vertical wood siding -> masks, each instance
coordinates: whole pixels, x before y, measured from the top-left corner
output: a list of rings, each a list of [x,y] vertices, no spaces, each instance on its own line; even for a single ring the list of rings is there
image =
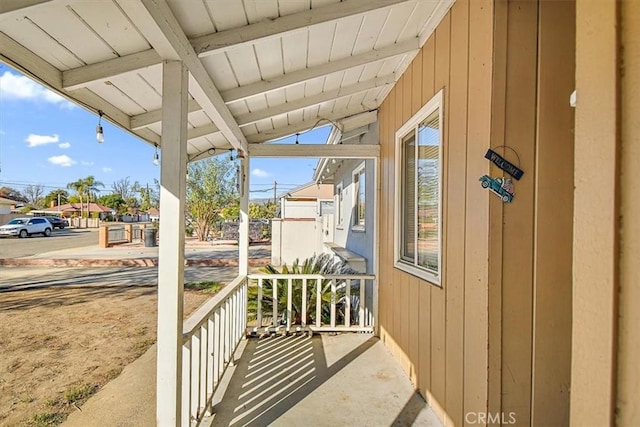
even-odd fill
[[[381,337],[412,380],[445,424],[458,426],[475,422],[464,415],[486,412],[510,422],[512,412],[518,425],[567,425],[569,412],[568,383],[570,376],[572,197],[573,155],[572,112],[567,99],[574,87],[573,40],[574,2],[541,2],[525,0],[457,0],[380,107],[381,165],[381,242],[380,285]],[[395,132],[443,87],[443,258],[441,288],[394,268]],[[525,176],[515,183],[516,198],[513,204],[505,204],[480,187],[478,180],[483,174],[503,175],[483,157],[488,148],[508,145],[517,151]]]
[[[397,83],[380,108],[381,166],[381,200],[388,201],[380,205],[381,245],[380,292],[380,331],[382,339],[440,417],[449,424],[464,425],[464,413],[470,411],[486,411],[488,358],[487,354],[488,244],[488,193],[479,188],[478,178],[490,169],[483,155],[489,146],[490,130],[492,43],[492,2],[488,0],[474,1],[458,0]],[[393,267],[395,176],[395,132],[443,87],[444,91],[443,112],[443,249],[442,288],[435,286]],[[467,227],[478,228],[474,238],[467,239]]]

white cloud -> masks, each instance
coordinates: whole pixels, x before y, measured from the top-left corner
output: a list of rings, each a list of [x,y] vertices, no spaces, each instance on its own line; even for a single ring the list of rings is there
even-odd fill
[[[269,177],[270,175],[268,172],[258,168],[256,168],[251,171],[251,175],[264,178]]]
[[[102,170],[103,171],[101,172],[108,173],[112,172],[112,168],[108,167],[103,167]]]
[[[96,163],[91,161],[86,161],[82,160],[80,163],[82,164],[80,165],[87,166],[92,166]]]
[[[51,164],[58,165],[64,167],[68,167],[73,165],[77,163],[77,162],[70,158],[69,156],[65,155],[61,155],[57,156],[53,156],[48,158],[48,160]]]
[[[0,97],[7,99],[26,100],[41,101],[60,105],[61,108],[74,108],[73,104],[62,97],[25,76],[15,75],[6,70],[0,78]]]
[[[71,144],[68,142],[63,142],[58,145],[59,148],[63,149],[67,149],[71,147]]]
[[[54,143],[59,143],[59,137],[57,134],[51,135],[45,135],[29,134],[25,140],[28,144],[29,147],[35,147],[41,145],[49,144]]]

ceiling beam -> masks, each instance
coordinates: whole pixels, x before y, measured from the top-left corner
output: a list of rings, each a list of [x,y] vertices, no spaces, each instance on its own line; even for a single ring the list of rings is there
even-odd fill
[[[288,73],[282,76],[227,90],[222,92],[222,96],[227,103],[238,101],[252,96],[271,91],[284,88],[309,80],[329,74],[396,56],[409,53],[416,52],[420,49],[419,40],[416,36],[416,38],[397,44],[340,59],[316,66]]]
[[[262,132],[257,135],[246,137],[251,142],[261,142],[276,139],[295,134],[297,132],[306,130],[318,125],[325,125],[330,124],[330,121],[339,121],[340,126],[344,131],[346,135],[355,136],[348,133],[357,128],[361,128],[377,120],[377,111],[369,111],[361,115],[362,111],[367,111],[365,106],[361,106],[361,109],[335,113],[327,116],[328,121],[322,122],[323,118],[312,119],[280,129]],[[204,126],[193,128],[188,131],[188,139],[194,139],[220,132],[212,124]],[[261,110],[260,114],[269,115],[266,118],[272,117],[278,114],[268,114],[270,110]],[[249,125],[249,123],[240,125],[241,128]],[[290,110],[295,112],[295,109]]]
[[[87,86],[90,83],[97,81],[105,80],[129,72],[160,64],[161,59],[157,52],[153,49],[148,50],[134,54],[111,59],[100,62],[63,71],[62,77],[63,81],[63,87],[68,90],[72,90]]]
[[[274,37],[278,37],[285,33],[291,32],[307,28],[314,25],[345,18],[378,9],[390,7],[399,3],[404,3],[409,0],[345,0],[341,2],[272,19],[266,19],[251,25],[232,29],[195,38],[191,40],[192,45],[199,56],[215,53],[240,45]]]
[[[158,109],[143,113],[137,115],[131,116],[131,129],[138,129],[142,128],[158,123],[162,121],[162,109]],[[199,111],[203,110],[198,103],[194,99],[190,99],[188,103],[188,113]]]
[[[214,124],[204,125],[206,126],[195,127],[187,130],[187,139],[190,140],[198,138],[219,132],[218,128]]]
[[[243,115],[237,117],[237,121],[241,127],[250,124],[272,117],[284,114],[332,100],[349,96],[375,88],[394,83],[396,77],[393,73],[388,75],[365,81],[352,85],[329,91],[272,107]]]
[[[348,120],[352,118],[362,117],[374,121],[377,115],[374,111],[370,111],[361,106],[354,108],[347,110],[343,110],[324,115],[315,119],[306,120],[289,126],[268,131],[264,131],[253,135],[247,136],[247,140],[251,143],[260,143],[274,140],[289,136],[299,132],[306,131],[315,127],[319,127],[324,126],[333,122],[342,122],[342,119]]]
[[[135,19],[137,26],[164,60],[181,60],[189,70],[190,74],[189,90],[192,96],[214,123],[233,147],[239,150],[246,151],[247,141],[206,70],[194,51],[186,36],[165,0],[141,0],[142,8],[136,6],[141,3],[120,0],[119,3],[130,17]]]
[[[341,145],[313,144],[249,144],[249,157],[289,157],[351,159],[351,158],[366,159],[371,159],[378,158],[380,154],[380,145],[361,145],[357,144]]]

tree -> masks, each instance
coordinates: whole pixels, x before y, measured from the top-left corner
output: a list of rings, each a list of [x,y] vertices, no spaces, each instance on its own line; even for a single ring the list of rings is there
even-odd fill
[[[88,202],[93,199],[93,200],[97,200],[97,192],[99,191],[98,187],[105,187],[103,183],[95,180],[95,176],[89,176],[84,179],[85,184],[85,188],[88,196]]]
[[[264,204],[252,203],[249,206],[249,212],[250,218],[255,219],[272,219],[275,217],[276,207],[276,203],[270,201]]]
[[[122,208],[127,203],[123,199],[120,194],[114,193],[101,196],[97,199],[97,203],[102,204],[100,205],[106,206],[120,212]]]
[[[215,224],[220,217],[223,208],[236,200],[238,196],[235,184],[235,165],[226,159],[218,159],[212,158],[190,164],[187,182],[187,189],[186,206],[188,219],[195,224],[198,238],[201,242],[206,240]]]
[[[128,177],[125,178],[121,179],[112,183],[111,187],[114,194],[118,194],[122,200],[126,200],[130,198],[136,196],[133,188],[133,184],[131,184]]]
[[[141,210],[146,211],[153,207],[157,207],[158,205],[159,198],[153,187],[148,186],[150,185],[143,186],[136,182],[133,186],[133,191],[139,194],[139,199],[140,201],[139,206]]]
[[[68,202],[69,195],[67,191],[63,189],[57,189],[50,192],[43,198],[42,202],[42,206],[46,208],[47,207],[51,206],[51,202],[55,202],[56,205],[61,204],[69,203]]]
[[[23,194],[26,199],[28,204],[32,206],[38,206],[42,199],[44,193],[44,189],[42,185],[31,185],[31,184],[24,187]]]
[[[94,176],[88,176],[87,178],[81,179],[67,184],[67,188],[72,189],[76,192],[79,198],[81,207],[81,219],[84,215],[83,200],[87,200],[87,203],[90,199],[92,195],[95,200],[98,187],[104,187],[104,184],[98,181],[96,181]]]
[[[27,200],[21,192],[17,190],[10,187],[1,187],[0,190],[0,197],[6,198],[12,200],[19,202],[24,202],[26,204]]]

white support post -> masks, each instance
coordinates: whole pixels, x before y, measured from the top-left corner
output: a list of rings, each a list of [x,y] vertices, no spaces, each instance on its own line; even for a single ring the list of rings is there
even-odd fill
[[[164,212],[160,235],[158,279],[158,320],[157,343],[157,406],[156,417],[158,426],[179,426],[181,421],[183,376],[182,355],[183,309],[185,216],[184,212],[186,192],[187,136],[187,108],[188,90],[187,70],[181,61],[164,61],[163,66],[163,119],[161,171],[160,209]]]
[[[250,168],[248,154],[240,161],[240,173],[238,174],[240,195],[240,214],[239,237],[239,274],[246,276],[248,273],[249,247],[249,168]]]

